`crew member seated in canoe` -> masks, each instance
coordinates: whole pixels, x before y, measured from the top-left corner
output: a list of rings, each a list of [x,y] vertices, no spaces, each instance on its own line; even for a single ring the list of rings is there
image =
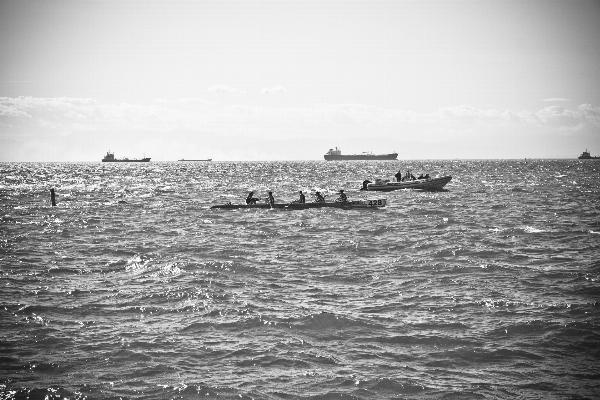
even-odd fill
[[[408,171],[407,169],[406,174],[402,179],[403,183],[405,181],[412,181],[416,180],[415,176],[414,176],[409,169]]]
[[[302,191],[299,191],[299,199],[295,202],[298,203],[303,203],[307,202],[305,200],[305,196]]]
[[[253,196],[254,192],[252,190],[247,197],[246,200],[246,204],[248,205],[252,205],[256,204],[257,201],[261,201],[260,200],[259,198],[254,198]]]
[[[339,190],[339,197],[334,201],[336,202],[340,202],[344,203],[348,202],[347,196],[345,195],[344,190]]]
[[[316,190],[314,197],[315,195],[315,199],[314,202],[317,203],[325,203],[325,199],[318,190],[317,192]]]
[[[362,188],[359,190],[366,190],[364,191],[368,190],[367,184],[372,183],[372,182],[368,180],[364,180],[362,184]]]
[[[269,191],[268,194],[267,203],[271,205],[272,208],[275,202],[274,198],[272,194],[272,191]]]

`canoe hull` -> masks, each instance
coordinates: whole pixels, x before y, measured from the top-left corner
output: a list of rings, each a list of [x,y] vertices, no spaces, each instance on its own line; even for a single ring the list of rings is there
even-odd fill
[[[270,205],[265,203],[260,203],[251,205],[243,204],[233,204],[215,205],[210,208],[213,209],[270,209],[272,208],[277,209],[298,210],[318,208],[330,208],[353,209],[381,208],[386,206],[386,199],[374,199],[370,200],[360,200],[343,203],[336,202],[316,203],[301,203],[279,204]]]
[[[367,191],[392,191],[406,189],[416,189],[428,191],[436,191],[443,190],[444,186],[453,178],[450,176],[444,176],[444,177],[425,179],[418,179],[413,181],[397,182],[388,182],[379,184],[375,183],[371,183],[367,184]]]

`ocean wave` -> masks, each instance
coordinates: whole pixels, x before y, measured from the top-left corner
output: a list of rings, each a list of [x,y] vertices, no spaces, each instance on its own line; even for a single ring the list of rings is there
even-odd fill
[[[595,236],[600,175],[576,160],[470,160],[415,161],[413,168],[455,175],[443,193],[400,192],[366,193],[359,191],[361,180],[397,171],[405,161],[373,163],[288,162],[122,165],[91,163],[0,163],[0,285],[0,327],[5,339],[0,344],[1,397],[8,398],[207,398],[322,399],[437,398],[546,398],[549,392],[566,397],[594,397],[599,336],[597,289],[600,273]],[[273,191],[278,202],[292,201],[300,188],[322,191],[331,198],[343,187],[352,200],[373,195],[388,198],[389,206],[379,211],[331,210],[214,212],[207,207],[218,202],[242,202],[249,191]],[[56,208],[49,205],[49,187],[58,193]],[[556,185],[556,170],[578,179],[559,178],[565,185]]]

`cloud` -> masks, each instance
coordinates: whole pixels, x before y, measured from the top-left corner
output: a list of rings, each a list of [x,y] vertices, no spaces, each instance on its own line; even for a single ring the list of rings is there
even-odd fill
[[[211,104],[211,103],[205,100],[198,98],[183,98],[177,100],[177,103],[187,105],[206,105]]]
[[[586,126],[592,126],[597,129],[600,128],[600,107],[594,107],[589,104],[582,104],[575,110],[571,110],[558,106],[547,107],[535,113],[535,115],[541,123],[548,126],[552,126],[560,128],[564,128],[573,127],[578,129],[582,129]]]
[[[226,95],[239,94],[245,94],[247,93],[236,88],[230,87],[225,85],[217,84],[218,85],[214,85],[207,89],[208,92],[217,93]]]
[[[548,102],[565,102],[570,101],[570,99],[564,98],[546,98],[548,99],[544,99],[541,101]]]
[[[94,130],[98,123],[102,118],[98,113],[99,105],[95,100],[83,98],[44,98],[22,97],[14,98],[0,97],[0,126],[9,127],[0,133],[8,135],[19,135],[23,134],[32,135],[36,134],[49,135],[56,133],[63,135],[76,130]]]
[[[280,86],[276,86],[271,88],[263,87],[260,93],[261,95],[278,94],[282,94],[287,92],[286,89]]]
[[[346,135],[362,136],[376,134],[379,139],[418,134],[427,135],[434,131],[439,138],[443,135],[477,135],[486,132],[529,132],[539,128],[557,129],[561,132],[586,131],[592,133],[600,130],[600,108],[589,104],[583,104],[573,110],[558,106],[550,106],[536,111],[480,109],[465,105],[441,108],[432,112],[422,113],[358,104],[317,104],[305,107],[261,107],[251,104],[220,105],[193,98],[170,101],[155,101],[149,104],[104,104],[92,99],[64,98],[0,97],[0,137],[66,136],[73,133],[109,131],[118,131],[128,135],[142,132],[146,134],[182,131],[200,131],[232,137],[280,137],[283,131],[288,137],[321,137],[332,132],[342,132]],[[552,130],[538,130],[545,133]]]

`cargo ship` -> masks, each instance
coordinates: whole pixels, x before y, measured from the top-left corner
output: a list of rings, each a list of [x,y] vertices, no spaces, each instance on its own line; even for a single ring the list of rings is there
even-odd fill
[[[384,154],[380,155],[376,155],[369,153],[365,152],[360,154],[348,155],[342,155],[340,150],[336,146],[335,150],[331,149],[324,155],[324,159],[328,161],[339,160],[396,160],[398,155],[397,153]]]
[[[133,159],[125,158],[119,159],[115,158],[114,154],[109,151],[108,151],[104,158],[103,157],[102,162],[149,162],[151,158]]]
[[[580,159],[600,159],[600,157],[598,156],[591,156],[589,151],[587,149],[577,158]]]

